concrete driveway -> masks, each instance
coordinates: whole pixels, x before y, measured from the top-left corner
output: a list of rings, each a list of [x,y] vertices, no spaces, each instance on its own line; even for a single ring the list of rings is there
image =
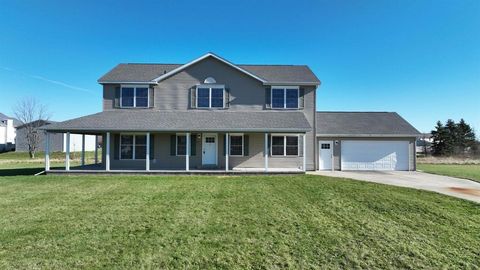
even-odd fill
[[[420,172],[390,171],[317,171],[309,173],[311,174],[335,177],[348,178],[358,180],[379,183],[397,186],[433,191],[447,195],[469,200],[480,203],[480,183],[468,180],[457,178],[437,175]]]

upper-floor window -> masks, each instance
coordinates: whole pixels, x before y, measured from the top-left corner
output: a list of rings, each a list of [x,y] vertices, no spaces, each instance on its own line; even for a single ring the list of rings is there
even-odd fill
[[[224,108],[224,91],[225,89],[223,85],[198,85],[196,91],[197,91],[196,95],[197,99],[197,108]]]
[[[140,108],[144,108],[148,107],[149,101],[148,87],[146,86],[122,86],[121,89],[120,97],[120,101],[121,107],[129,108],[138,107]]]
[[[297,109],[299,106],[299,88],[297,87],[280,87],[276,86],[271,88],[271,104],[272,108],[291,109]]]

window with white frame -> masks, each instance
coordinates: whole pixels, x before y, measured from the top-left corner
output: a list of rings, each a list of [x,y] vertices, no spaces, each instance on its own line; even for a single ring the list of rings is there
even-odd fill
[[[120,159],[127,159],[125,160],[131,159],[135,160],[138,159],[146,159],[146,135],[138,135],[124,134],[120,134]]]
[[[176,136],[176,155],[179,156],[185,156],[187,151],[187,139],[186,135],[180,135],[180,134]]]
[[[197,88],[197,108],[224,108],[224,85],[198,85]]]
[[[271,152],[273,156],[298,156],[298,147],[299,137],[296,135],[272,135],[271,138]]]
[[[299,104],[298,105],[299,93],[299,88],[297,87],[280,87],[276,86],[271,88],[271,104],[272,108],[289,109],[297,109]]]
[[[229,136],[230,138],[230,150],[229,155],[234,156],[243,156],[244,154],[244,138],[243,134],[233,134]]]
[[[120,101],[121,107],[128,108],[132,108],[136,107],[140,108],[144,108],[148,107],[149,103],[149,95],[148,86],[122,86],[120,93]]]

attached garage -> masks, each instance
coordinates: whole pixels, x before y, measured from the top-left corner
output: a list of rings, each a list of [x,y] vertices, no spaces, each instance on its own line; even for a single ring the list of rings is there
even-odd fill
[[[317,132],[317,170],[369,170],[390,171],[394,170],[405,171],[416,169],[415,140],[419,133],[416,129],[396,113],[386,112],[317,112],[316,116]]]
[[[409,141],[382,141],[346,140],[341,142],[341,170],[409,170]]]

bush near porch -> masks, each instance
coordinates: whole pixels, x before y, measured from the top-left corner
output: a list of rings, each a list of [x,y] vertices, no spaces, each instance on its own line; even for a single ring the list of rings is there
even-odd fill
[[[309,175],[287,176],[232,176],[228,177],[200,176],[115,176],[32,176],[0,177],[0,268],[61,268],[229,268],[243,269],[251,268],[477,268],[480,246],[480,209],[478,204],[430,192],[335,178]]]

